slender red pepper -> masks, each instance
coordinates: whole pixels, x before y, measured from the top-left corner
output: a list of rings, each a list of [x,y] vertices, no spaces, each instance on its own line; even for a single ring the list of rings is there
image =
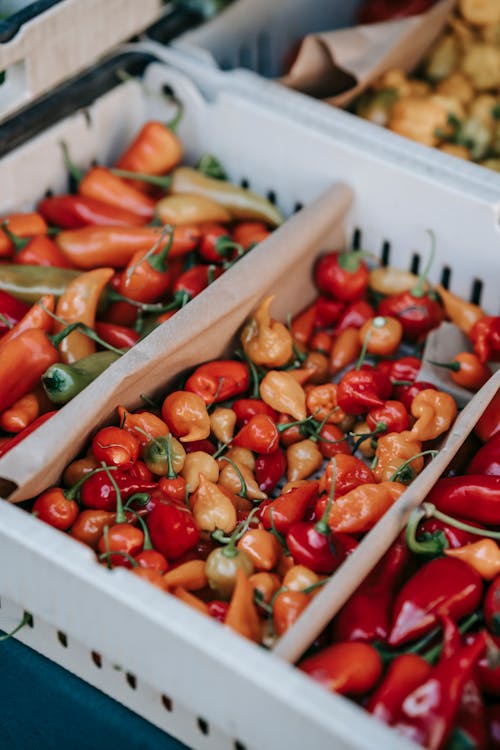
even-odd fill
[[[75,229],[90,226],[141,226],[147,222],[144,218],[123,208],[109,205],[93,198],[80,195],[58,195],[43,199],[37,207],[40,212],[49,223],[64,229]]]
[[[200,532],[189,508],[169,501],[160,501],[153,508],[147,518],[147,525],[154,548],[158,550],[169,560],[178,558],[193,548],[198,542],[200,538]]]
[[[303,520],[308,508],[314,505],[318,494],[318,483],[315,481],[311,481],[292,489],[286,493],[282,494],[275,499],[265,500],[260,506],[258,515],[265,528],[269,530],[274,527],[280,534],[285,535],[293,525]]]
[[[168,257],[173,241],[173,229],[171,229],[169,238],[161,236],[155,246],[146,251],[141,250],[134,254],[120,278],[119,293],[128,298],[143,303],[152,303],[161,299],[171,287],[171,277],[168,265]]]
[[[472,460],[469,464],[466,470],[466,474],[482,474],[496,476],[500,476],[500,432],[495,435],[477,452]]]
[[[233,360],[219,360],[207,363],[198,367],[187,380],[184,386],[185,390],[198,394],[208,404],[224,401],[247,391],[250,380],[249,368],[244,363]]]
[[[343,376],[338,386],[337,401],[341,409],[348,414],[361,414],[367,412],[376,407],[382,407],[385,401],[389,398],[392,388],[389,378],[383,373],[377,370],[364,368],[357,370],[351,370]]]
[[[7,332],[24,317],[31,307],[6,292],[0,290],[0,337],[2,336]]]
[[[0,458],[17,445],[40,426],[54,415],[57,411],[49,411],[42,415],[41,415],[23,430],[0,445]]]
[[[439,614],[447,614],[455,620],[472,613],[480,603],[483,589],[482,581],[478,573],[468,565],[460,560],[445,557],[433,559],[417,571],[404,585],[397,596],[393,611],[392,622],[388,643],[393,646],[398,646],[413,640],[430,631],[436,625]]]
[[[500,362],[500,316],[484,316],[477,321],[472,328],[469,335],[474,351],[482,362],[485,363],[489,361],[496,362]]]
[[[231,407],[236,414],[237,418],[237,424],[242,425],[246,423],[254,416],[258,414],[266,414],[272,419],[276,421],[278,417],[278,413],[270,406],[260,399],[252,398],[245,398],[243,399],[238,399],[233,403]]]
[[[137,332],[130,328],[111,323],[103,322],[97,322],[95,326],[95,331],[104,341],[117,348],[131,348],[139,339],[139,335]]]
[[[500,525],[500,476],[471,475],[442,478],[436,483],[426,499],[430,503],[434,504],[437,509],[454,517],[458,516],[475,521],[481,524]]]
[[[391,663],[387,672],[382,682],[370,698],[366,706],[367,710],[379,719],[390,725],[394,723],[398,716],[402,705],[407,696],[427,679],[431,671],[431,666],[420,656],[410,653],[397,656]]]
[[[333,620],[332,629],[332,634],[335,641],[349,641],[353,640],[364,641],[385,641],[389,633],[392,606],[396,597],[396,593],[404,578],[410,558],[410,554],[404,538],[400,538],[391,547],[382,559],[349,599]]]
[[[314,273],[315,282],[318,289],[330,295],[336,300],[346,302],[353,302],[362,298],[368,286],[369,280],[368,268],[363,261],[364,254],[358,251],[339,253],[332,252],[321,257],[316,266]]]
[[[500,388],[488,405],[474,428],[474,433],[484,442],[486,442],[492,438],[500,429]]]
[[[375,648],[368,644],[351,642],[334,644],[318,652],[300,663],[299,668],[330,691],[342,694],[359,695],[365,694],[375,686],[380,678],[383,667],[381,658]]]
[[[338,322],[345,309],[344,303],[334,300],[332,300],[325,296],[319,296],[315,304],[315,328],[329,328]]]
[[[257,456],[255,464],[255,477],[261,491],[267,494],[275,487],[282,477],[286,470],[286,461],[284,452],[280,448],[268,454],[262,454]]]

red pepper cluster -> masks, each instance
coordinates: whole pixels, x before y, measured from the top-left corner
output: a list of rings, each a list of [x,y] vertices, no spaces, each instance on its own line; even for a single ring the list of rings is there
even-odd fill
[[[403,536],[399,538],[334,619],[316,646],[316,652],[301,663],[300,668],[328,689],[352,696],[372,714],[405,736],[431,750],[460,747],[482,749],[499,747],[500,709],[500,669],[498,657],[500,642],[500,552],[498,546],[500,519],[500,391],[490,404],[476,428],[476,434],[485,443],[479,449],[476,437],[469,438],[468,454],[461,453],[461,460],[466,462],[464,474],[454,464],[453,474],[439,480],[420,509],[415,511]]]

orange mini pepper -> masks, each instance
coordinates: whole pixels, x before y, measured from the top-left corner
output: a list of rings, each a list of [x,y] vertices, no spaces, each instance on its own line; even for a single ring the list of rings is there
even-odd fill
[[[152,120],[145,123],[133,141],[119,159],[116,166],[120,169],[155,175],[162,175],[168,172],[180,162],[183,154],[183,147],[181,141],[167,125],[159,121]]]
[[[167,436],[169,433],[169,429],[165,422],[156,415],[148,411],[130,412],[121,405],[117,407],[121,427],[136,436],[142,452],[152,439]]]
[[[346,416],[344,411],[338,406],[337,399],[337,385],[333,383],[324,383],[313,388],[307,393],[306,402],[308,413],[314,416],[318,422],[322,422],[326,419],[326,423],[337,424],[341,422]]]
[[[476,570],[483,579],[488,580],[493,580],[500,572],[500,551],[497,543],[492,538],[484,538],[476,542],[453,549],[447,549],[444,551],[447,556],[456,558],[465,562]]]
[[[321,467],[323,460],[323,456],[318,447],[317,443],[309,439],[305,439],[288,446],[286,451],[287,473],[287,479],[289,482],[299,480],[306,479]]]
[[[311,597],[302,591],[292,590],[287,590],[279,593],[274,600],[273,605],[273,622],[275,631],[278,636],[283,635],[293,625],[310,602]]]
[[[276,566],[279,559],[281,550],[279,542],[272,533],[264,529],[257,528],[247,530],[237,543],[238,549],[245,551],[253,562],[254,566],[257,571],[270,571]]]
[[[23,396],[10,407],[0,415],[0,427],[8,432],[19,433],[31,424],[39,415],[49,411],[51,405],[42,388],[40,388]]]
[[[449,429],[456,417],[457,413],[457,407],[453,398],[445,392],[432,389],[425,389],[417,394],[413,400],[411,406],[411,414],[417,419],[410,432],[419,440],[423,442],[428,440],[432,440],[438,437]]]
[[[219,476],[219,466],[216,460],[213,456],[203,451],[194,451],[187,454],[181,472],[183,478],[190,493],[196,492],[200,483],[200,476],[202,475],[211,482],[217,483]]]
[[[275,296],[269,296],[259,306],[243,329],[240,337],[245,354],[254,364],[272,368],[284,366],[291,358],[293,354],[293,342],[292,337],[285,325],[271,318],[269,309]]]
[[[291,332],[294,339],[298,344],[304,347],[307,345],[313,333],[316,319],[316,303],[314,303],[294,317],[291,322]]]
[[[352,642],[341,642],[328,647],[301,662],[299,668],[331,692],[352,695],[362,695],[368,692],[378,683],[383,671],[383,662],[377,650],[371,644]]]
[[[90,168],[81,179],[78,186],[79,195],[97,200],[120,209],[124,209],[138,215],[147,223],[153,218],[155,204],[153,199],[149,197],[142,191],[112,173],[103,166]]]
[[[365,322],[359,331],[359,338],[361,346],[366,345],[366,351],[377,356],[387,356],[396,352],[400,344],[403,334],[403,326],[395,317],[387,316],[377,316]]]
[[[45,295],[29,309],[25,316],[5,334],[0,338],[0,356],[8,343],[22,334],[26,331],[36,328],[51,334],[53,327],[53,319],[50,314],[54,309],[55,303],[55,299],[53,295]]]
[[[257,643],[261,641],[261,625],[253,597],[254,588],[241,568],[236,571],[236,584],[233,591],[225,621],[225,625],[241,635]]]
[[[4,411],[39,384],[39,380],[41,376],[49,366],[59,361],[59,353],[44,331],[38,328],[33,328],[23,332],[0,347],[0,412]]]
[[[211,430],[214,435],[221,443],[229,443],[233,437],[235,425],[236,427],[237,416],[233,409],[222,407],[217,407],[210,415],[210,420]]]
[[[23,238],[32,237],[38,235],[45,235],[47,232],[47,224],[41,215],[35,212],[29,212],[27,213],[14,213],[2,218],[0,223],[6,224],[10,232],[18,237]],[[14,254],[15,248],[14,242],[10,239],[7,233],[0,229],[0,258],[10,258]]]
[[[398,473],[398,481],[408,483],[423,470],[424,459],[421,455],[422,445],[412,432],[407,431],[394,432],[378,437],[375,454],[377,459],[375,468],[373,470],[374,475],[379,482],[390,481],[394,475]]]
[[[439,285],[436,288],[439,293],[445,309],[447,317],[468,336],[475,323],[485,315],[484,311],[478,306],[469,302],[445,289],[443,286]]]
[[[143,303],[152,303],[161,299],[169,289],[171,282],[171,277],[167,262],[173,239],[173,231],[171,228],[169,237],[160,236],[152,247],[145,251],[141,250],[134,254],[120,278],[119,293],[128,298]]]
[[[208,438],[210,434],[210,418],[204,400],[195,393],[184,391],[174,391],[165,398],[162,405],[162,417],[174,435],[179,438],[181,442],[189,442],[201,440]]]
[[[357,487],[346,494],[336,499],[331,508],[328,520],[328,524],[332,532],[352,534],[361,533],[370,530],[400,496],[405,489],[405,485],[398,482],[385,481],[378,484],[365,484]]]
[[[202,614],[209,616],[209,609],[207,604],[182,586],[176,586],[171,592],[173,596],[174,596]]]
[[[361,353],[362,344],[360,343],[359,330],[353,327],[347,327],[336,337],[330,351],[330,371],[331,375],[335,375],[357,359]]]
[[[163,581],[166,588],[169,589],[181,586],[189,591],[203,589],[207,584],[207,577],[205,571],[205,560],[190,560],[168,571],[163,576]]]

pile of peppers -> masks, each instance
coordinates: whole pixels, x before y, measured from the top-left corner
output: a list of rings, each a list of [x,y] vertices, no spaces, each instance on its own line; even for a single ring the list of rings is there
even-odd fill
[[[44,197],[33,212],[12,214],[2,217],[0,231],[0,455],[4,454],[79,392],[140,339],[194,298],[283,220],[278,210],[265,198],[228,182],[220,164],[211,155],[202,157],[196,168],[180,165],[184,147],[171,128],[158,121],[148,121],[112,169],[96,165],[83,172],[72,164],[66,147],[64,153],[72,179],[74,193]]]
[[[86,453],[67,466],[59,486],[45,491],[31,504],[34,515],[94,549],[101,565],[123,567],[257,643],[269,647],[291,627],[319,589],[420,472],[455,419],[457,408],[452,396],[429,383],[417,381],[426,334],[440,324],[448,309],[422,278],[390,268],[369,269],[362,251],[323,254],[313,271],[318,294],[313,303],[285,324],[271,317],[272,296],[265,298],[244,326],[232,358],[205,362],[186,375],[158,403],[145,398],[145,408],[132,412],[120,405],[116,425],[97,430]]]
[[[300,669],[330,690],[350,696],[374,716],[401,734],[431,750],[467,748],[482,750],[500,748],[500,557],[500,394],[499,390],[477,425],[466,446],[445,476],[437,482],[421,507],[414,511],[404,532],[336,616],[300,665]]]

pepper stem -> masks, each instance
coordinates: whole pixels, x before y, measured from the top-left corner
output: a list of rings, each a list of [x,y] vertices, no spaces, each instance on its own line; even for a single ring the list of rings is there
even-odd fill
[[[31,614],[25,611],[21,620],[17,626],[10,632],[0,636],[0,642],[7,640],[12,637],[24,627],[31,624],[33,619]]]
[[[458,372],[461,368],[461,363],[455,360],[451,362],[447,363],[440,363],[436,361],[430,359],[426,359],[426,361],[435,366],[445,368],[450,370],[454,372]]]
[[[165,225],[162,230],[158,239],[146,253],[146,254],[127,270],[126,275],[129,279],[131,277],[139,265],[141,265],[145,260],[155,270],[161,273],[166,272],[166,257],[172,245],[174,236],[173,229],[170,225]],[[161,252],[155,255],[156,250],[161,246],[167,234],[169,235],[168,241],[161,251]]]
[[[105,469],[103,467],[99,467],[85,474],[71,487],[64,491],[64,495],[68,500],[72,500],[77,498],[79,491],[81,487],[88,479],[96,474],[104,471]],[[116,467],[107,467],[108,470],[116,470]]]
[[[167,479],[173,479],[177,476],[173,468],[171,449],[172,436],[170,432],[167,436],[167,446],[166,450],[167,454],[167,464],[168,468]]]
[[[332,467],[332,477],[329,491],[328,500],[321,518],[315,525],[315,530],[319,533],[325,536],[331,534],[331,531],[328,522],[329,515],[333,502],[336,487],[337,475],[337,465],[335,456],[331,458],[330,464]]]
[[[482,615],[478,612],[474,612],[462,623],[456,626],[461,636],[470,630],[482,620]],[[420,656],[432,665],[439,657],[443,648],[443,644],[441,643],[435,646],[425,653]]]
[[[226,461],[232,465],[238,476],[238,478],[241,484],[241,490],[237,493],[239,497],[247,498],[247,486],[239,467],[237,465],[233,460],[225,456],[221,456],[220,460]]]
[[[306,424],[314,420],[315,414],[313,414],[303,420],[298,420],[291,422],[284,423],[280,424],[276,424],[276,428],[279,433],[283,432],[292,427],[300,425],[301,426]]]
[[[227,536],[219,529],[213,532],[211,536],[214,540],[222,544],[226,545],[223,550],[223,554],[228,557],[234,557],[238,552],[236,548],[236,543],[246,532],[249,528],[252,521],[259,509],[258,506],[253,509],[245,520],[236,526],[231,536]]]
[[[429,258],[423,272],[419,275],[417,283],[410,291],[411,296],[418,298],[423,297],[425,293],[424,287],[427,282],[427,278],[434,260],[436,249],[436,238],[434,232],[428,228],[427,233],[429,234],[431,241],[431,250]]]
[[[127,179],[132,179],[144,182],[167,190],[171,185],[173,178],[171,175],[163,176],[158,176],[148,175],[148,174],[115,168],[111,168],[110,172],[116,176]]]
[[[73,179],[78,185],[82,180],[85,174],[84,170],[78,168],[71,159],[68,146],[65,141],[61,141],[60,144],[62,150],[64,162],[67,169]]]
[[[117,550],[109,551],[99,554],[99,560],[105,560],[108,564],[108,568],[112,569],[111,559],[110,559],[112,555],[118,555],[123,557],[129,561],[133,567],[140,567],[136,560],[132,556],[127,553],[123,551]],[[143,549],[146,549],[145,545]]]
[[[129,512],[135,515],[140,525],[143,532],[144,536],[143,550],[150,550],[154,549],[152,543],[150,535],[146,524],[143,519],[138,512],[128,507]]]
[[[108,476],[116,494],[116,510],[115,523],[127,523],[127,518],[124,510],[121,492],[114,478],[111,473],[110,468],[102,461],[102,466]]]
[[[376,426],[374,431],[366,433],[355,433],[351,432],[347,434],[351,437],[358,437],[358,440],[355,441],[352,451],[353,455],[357,451],[359,447],[366,439],[378,436],[382,433],[387,431],[387,425],[383,422],[378,422]]]
[[[411,472],[411,463],[417,458],[429,455],[433,457],[438,454],[438,450],[433,449],[417,453],[402,463],[388,481],[393,482],[401,481],[401,478],[406,479],[405,475],[405,471],[408,466]],[[412,475],[409,479],[413,479]]]
[[[479,528],[457,520],[450,516],[441,512],[432,503],[423,503],[422,507],[425,512],[425,517],[429,518],[433,517],[458,529],[478,536],[499,540],[500,540],[500,532],[491,531],[490,529]]]
[[[420,523],[424,518],[428,517],[425,509],[421,506],[413,510],[411,514],[406,528],[405,539],[407,546],[413,553],[424,555],[436,555],[441,553],[449,546],[444,535],[441,538],[434,534],[431,539],[421,540],[417,540],[417,530]]]
[[[363,344],[361,352],[356,365],[356,371],[359,371],[366,357],[368,345],[373,331],[369,329],[366,334]]]
[[[4,232],[14,245],[16,255],[31,241],[32,237],[23,238],[18,236],[11,232],[8,226],[8,221],[2,221],[2,228]]]

